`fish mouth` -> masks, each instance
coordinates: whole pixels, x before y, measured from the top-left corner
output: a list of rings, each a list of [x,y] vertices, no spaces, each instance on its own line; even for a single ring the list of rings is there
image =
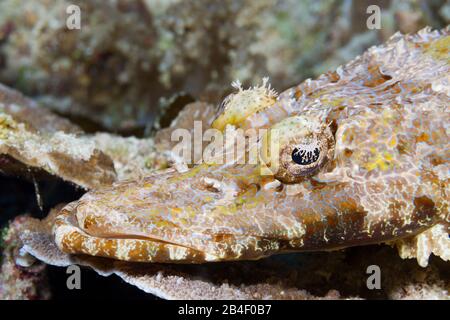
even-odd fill
[[[304,182],[294,186],[284,185],[269,177],[262,176],[256,172],[254,166],[243,166],[227,167],[200,165],[183,173],[171,170],[152,175],[139,181],[117,183],[111,187],[89,192],[79,200],[68,205],[58,215],[53,229],[56,245],[66,253],[107,257],[127,261],[177,263],[198,263],[231,260],[250,260],[262,258],[277,253],[296,251],[331,250],[349,246],[383,242],[405,234],[410,235],[429,227],[435,215],[430,203],[425,203],[426,209],[418,210],[408,225],[393,211],[388,219],[370,220],[373,215],[360,205],[360,200],[351,187],[341,184]]]
[[[243,177],[237,179],[231,178],[219,180],[210,173],[210,166],[200,166],[182,174],[172,170],[148,177],[139,182],[129,182],[119,183],[112,187],[87,193],[78,201],[69,204],[59,213],[53,230],[55,241],[61,250],[67,253],[108,257],[130,261],[190,263],[213,261],[247,259],[257,259],[279,250],[279,241],[245,232],[245,226],[236,221],[239,206],[233,201],[238,198],[242,200],[257,193],[257,186],[251,182],[248,186]],[[253,225],[249,219],[245,225]],[[227,217],[231,217],[233,221],[227,221]],[[209,216],[203,213],[210,212]]]

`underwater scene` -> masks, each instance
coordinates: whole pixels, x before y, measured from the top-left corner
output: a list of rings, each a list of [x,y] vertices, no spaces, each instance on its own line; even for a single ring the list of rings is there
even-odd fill
[[[163,300],[257,300],[242,306],[222,304],[221,315],[271,315],[270,300],[450,300],[450,257],[450,2],[443,0],[321,0],[108,0],[0,0],[0,300],[50,300],[108,299],[143,300],[151,304]],[[214,309],[185,302],[173,312],[183,316],[214,317]]]

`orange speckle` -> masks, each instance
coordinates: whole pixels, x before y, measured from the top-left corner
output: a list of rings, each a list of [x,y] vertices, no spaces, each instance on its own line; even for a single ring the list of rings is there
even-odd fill
[[[428,134],[424,132],[422,133],[417,137],[416,136],[416,140],[417,144],[419,142],[427,142],[429,139],[430,138]]]

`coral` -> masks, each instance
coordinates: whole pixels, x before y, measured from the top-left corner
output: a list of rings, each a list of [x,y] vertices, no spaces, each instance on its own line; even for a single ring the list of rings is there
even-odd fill
[[[123,137],[106,133],[98,133],[94,135],[86,135],[79,138],[87,143],[93,143],[96,147],[107,155],[112,159],[117,176],[117,180],[121,180],[138,179],[156,170],[165,168],[169,165],[167,157],[158,151],[154,143],[154,138],[139,139],[134,137]]]
[[[448,223],[439,223],[431,228],[415,236],[399,240],[394,243],[398,249],[400,256],[405,259],[408,258],[416,258],[418,262],[422,267],[426,267],[428,264],[429,258],[432,253],[446,261],[450,261],[450,246],[449,227]]]
[[[111,184],[116,180],[138,178],[155,170],[165,168],[169,165],[167,157],[162,153],[157,151],[153,138],[140,139],[133,137],[123,137],[109,133],[85,134],[81,128],[43,108],[39,107],[34,101],[27,98],[19,93],[0,84],[0,160],[1,166],[0,171],[11,175],[20,174],[27,176],[30,169],[42,170],[86,188],[92,188]]]
[[[0,86],[0,155],[2,160],[1,173],[18,173],[19,162],[23,166],[22,170],[26,176],[31,168],[47,172],[85,188],[91,188],[111,184],[116,178],[111,159],[98,150],[93,142],[88,143],[78,138],[76,134],[80,132],[78,128],[71,125],[67,120],[61,119],[45,110],[39,110],[35,104],[18,93]]]
[[[26,216],[19,216],[6,227],[2,231],[1,238],[1,242],[2,255],[0,261],[0,300],[24,300],[49,299],[51,295],[49,290],[46,273],[46,267],[44,263],[37,260],[21,249],[22,243],[19,237],[23,222],[26,220]]]

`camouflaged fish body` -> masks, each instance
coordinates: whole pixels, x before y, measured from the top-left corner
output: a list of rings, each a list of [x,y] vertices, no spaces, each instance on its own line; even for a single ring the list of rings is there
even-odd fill
[[[172,169],[135,181],[120,182],[109,188],[89,192],[78,201],[67,205],[59,215],[53,230],[56,243],[66,253],[80,253],[131,261],[195,263],[226,260],[256,259],[276,253],[301,250],[330,250],[356,245],[384,242],[417,234],[437,224],[444,224],[448,234],[448,224],[450,91],[449,30],[431,32],[426,29],[415,35],[394,35],[386,45],[372,48],[346,65],[313,81],[309,80],[276,96],[271,90],[240,91],[228,99],[212,126],[222,130],[228,125],[243,128],[282,128],[281,171],[273,176],[260,175],[260,165],[198,165],[183,173]],[[252,91],[257,97],[247,99]]]

